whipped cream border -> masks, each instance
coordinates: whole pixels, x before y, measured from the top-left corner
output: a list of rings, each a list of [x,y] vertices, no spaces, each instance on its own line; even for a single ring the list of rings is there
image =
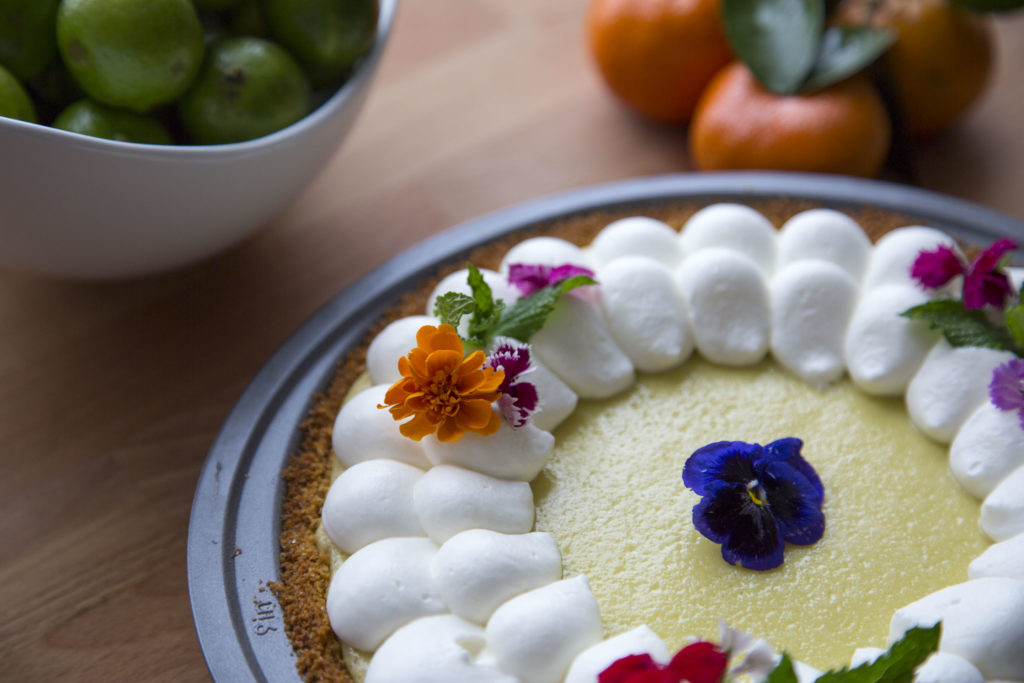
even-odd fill
[[[550,455],[553,439],[548,432],[574,410],[578,398],[611,396],[633,385],[636,370],[655,371],[678,366],[695,350],[710,361],[728,365],[752,365],[771,353],[779,363],[809,383],[823,385],[847,373],[861,390],[876,395],[905,395],[911,421],[930,437],[951,445],[953,475],[969,493],[983,499],[982,529],[999,542],[998,561],[974,562],[968,582],[939,591],[953,596],[935,608],[934,594],[896,612],[891,637],[918,623],[927,625],[942,617],[946,626],[939,652],[964,660],[987,678],[1024,679],[1024,663],[1006,642],[1020,642],[1022,627],[985,620],[978,610],[960,610],[951,629],[949,604],[991,604],[995,590],[1024,595],[1019,569],[1024,563],[1024,511],[1003,483],[1024,477],[1024,439],[1013,415],[1003,421],[990,409],[986,389],[993,368],[1010,356],[986,349],[956,349],[896,314],[928,297],[909,278],[910,265],[920,251],[954,241],[939,230],[922,226],[899,227],[873,245],[853,219],[827,208],[794,215],[778,232],[759,212],[739,204],[716,204],[701,210],[678,232],[656,219],[632,217],[608,224],[586,249],[549,237],[525,239],[506,254],[501,271],[514,262],[579,265],[595,269],[601,286],[567,295],[549,325],[531,341],[541,401],[533,430],[525,437],[508,428],[488,440],[469,434],[452,448],[427,438],[424,444],[379,444],[378,436],[397,429],[387,413],[342,408],[334,437],[335,451],[347,467],[383,456],[429,469],[439,466],[493,478],[498,489],[515,480],[530,481]],[[460,539],[465,558],[474,556],[465,534],[474,529],[492,529],[486,545],[490,575],[458,580],[500,596],[501,604],[472,639],[416,648],[425,658],[440,650],[455,654],[450,665],[436,670],[437,681],[590,681],[593,674],[573,675],[634,652],[653,651],[649,634],[601,640],[599,615],[595,634],[585,577],[561,578],[528,564],[526,572],[494,565],[495,544],[532,530],[532,522],[524,527],[522,506],[509,508],[518,525],[465,513],[467,505],[451,492],[428,511],[383,491],[375,503],[395,501],[372,520],[377,538],[353,553],[424,526],[409,511],[449,530],[442,538],[430,532],[437,552],[399,553],[363,572],[369,586],[391,569],[401,586],[430,584],[431,564],[450,538]],[[372,382],[383,385],[397,380],[396,361],[412,347],[416,328],[436,321],[429,315],[394,321],[367,349]],[[438,595],[461,590],[451,583],[396,606],[385,599],[382,622],[402,624],[383,639],[382,650],[422,619],[436,618]],[[375,666],[372,659],[366,682],[426,680],[412,657],[407,667]],[[649,295],[641,312],[617,303],[632,299],[631,283],[640,276]],[[510,298],[502,273],[483,271],[491,287]],[[367,608],[380,597],[348,586],[344,602],[363,594]],[[574,638],[565,638],[567,609],[586,618],[571,628]],[[438,289],[459,291],[466,279],[449,275]],[[487,461],[503,451],[516,462],[495,469]],[[459,510],[464,518],[438,521],[445,508]],[[511,582],[520,592],[514,596],[500,592]],[[804,666],[802,674],[812,681],[816,672]],[[533,624],[534,632],[523,636],[523,624]],[[523,659],[543,659],[543,668]]]

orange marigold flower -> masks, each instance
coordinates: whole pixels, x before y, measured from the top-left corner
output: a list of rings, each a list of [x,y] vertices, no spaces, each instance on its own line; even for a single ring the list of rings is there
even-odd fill
[[[435,432],[438,440],[450,442],[460,439],[465,432],[474,432],[485,436],[495,433],[500,427],[501,418],[490,405],[502,395],[497,390],[504,378],[504,371],[484,366],[486,357],[479,349],[465,358],[461,340],[452,325],[442,324],[437,327],[425,325],[417,333],[417,346],[405,357],[399,358],[398,365],[402,378],[390,387],[385,396],[385,403],[395,420],[411,419],[400,424],[400,433],[416,441]]]

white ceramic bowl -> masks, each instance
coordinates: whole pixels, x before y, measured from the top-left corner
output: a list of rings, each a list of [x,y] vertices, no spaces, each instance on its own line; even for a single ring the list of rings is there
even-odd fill
[[[102,279],[150,274],[195,262],[232,245],[267,222],[290,202],[327,162],[357,117],[392,26],[397,0],[381,0],[375,45],[346,83],[320,107],[300,121],[271,135],[240,143],[210,146],[169,146],[126,143],[90,137],[0,116],[0,267],[62,277]]]

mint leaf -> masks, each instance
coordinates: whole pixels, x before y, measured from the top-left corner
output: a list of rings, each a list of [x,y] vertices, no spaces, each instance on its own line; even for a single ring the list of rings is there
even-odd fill
[[[475,304],[475,311],[469,323],[466,341],[471,344],[482,347],[486,345],[493,333],[493,329],[500,319],[505,306],[502,300],[494,301],[491,289],[478,269],[471,263],[467,265],[468,271],[467,281],[472,293],[472,297]]]
[[[916,669],[937,649],[941,633],[941,623],[929,628],[917,627],[907,630],[902,639],[893,644],[888,651],[871,663],[863,664],[853,669],[844,668],[827,672],[817,679],[815,683],[912,683]]]
[[[592,285],[596,285],[597,281],[590,276],[581,274],[567,278],[556,283],[553,286],[558,288],[559,293],[565,293],[581,286]]]
[[[448,324],[457,328],[463,316],[473,314],[477,308],[473,298],[464,294],[453,292],[447,292],[435,299],[434,314],[443,324]]]
[[[1011,307],[1006,314],[1006,324],[1017,346],[1018,355],[1021,355],[1020,351],[1024,348],[1024,303]]]
[[[795,673],[792,662],[787,653],[784,652],[777,666],[769,675],[764,683],[798,683],[798,679]]]
[[[967,310],[960,301],[944,300],[931,301],[911,308],[900,314],[908,318],[927,322],[931,328],[940,331],[949,343],[954,347],[975,346],[990,348],[998,350],[1014,350],[1013,339],[1008,331],[992,324],[980,310]]]
[[[540,289],[530,295],[519,300],[506,310],[494,330],[494,334],[511,337],[526,343],[531,336],[542,328],[553,311],[561,295],[580,286],[597,284],[593,278],[585,275],[576,275]]]
[[[493,307],[493,297],[491,289],[483,277],[481,272],[471,263],[467,264],[468,271],[467,281],[470,288],[479,313],[483,315],[489,315]]]

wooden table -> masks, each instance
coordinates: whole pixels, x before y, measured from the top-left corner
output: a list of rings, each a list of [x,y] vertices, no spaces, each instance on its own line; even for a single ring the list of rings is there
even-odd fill
[[[0,679],[23,681],[203,680],[209,678],[192,624],[186,585],[186,537],[193,491],[208,448],[236,398],[271,353],[314,311],[336,293],[407,246],[459,222],[537,196],[598,182],[688,169],[684,131],[640,121],[620,108],[605,91],[587,58],[581,30],[585,0],[403,0],[395,30],[367,107],[350,137],[323,172],[291,207],[248,242],[205,263],[171,274],[128,282],[77,284],[14,274],[0,275],[0,606]],[[999,66],[988,94],[962,125],[940,140],[918,149],[921,186],[970,199],[1024,220],[1024,137],[1021,126],[1024,83],[1017,72],[1024,59],[1023,13],[998,21]]]

